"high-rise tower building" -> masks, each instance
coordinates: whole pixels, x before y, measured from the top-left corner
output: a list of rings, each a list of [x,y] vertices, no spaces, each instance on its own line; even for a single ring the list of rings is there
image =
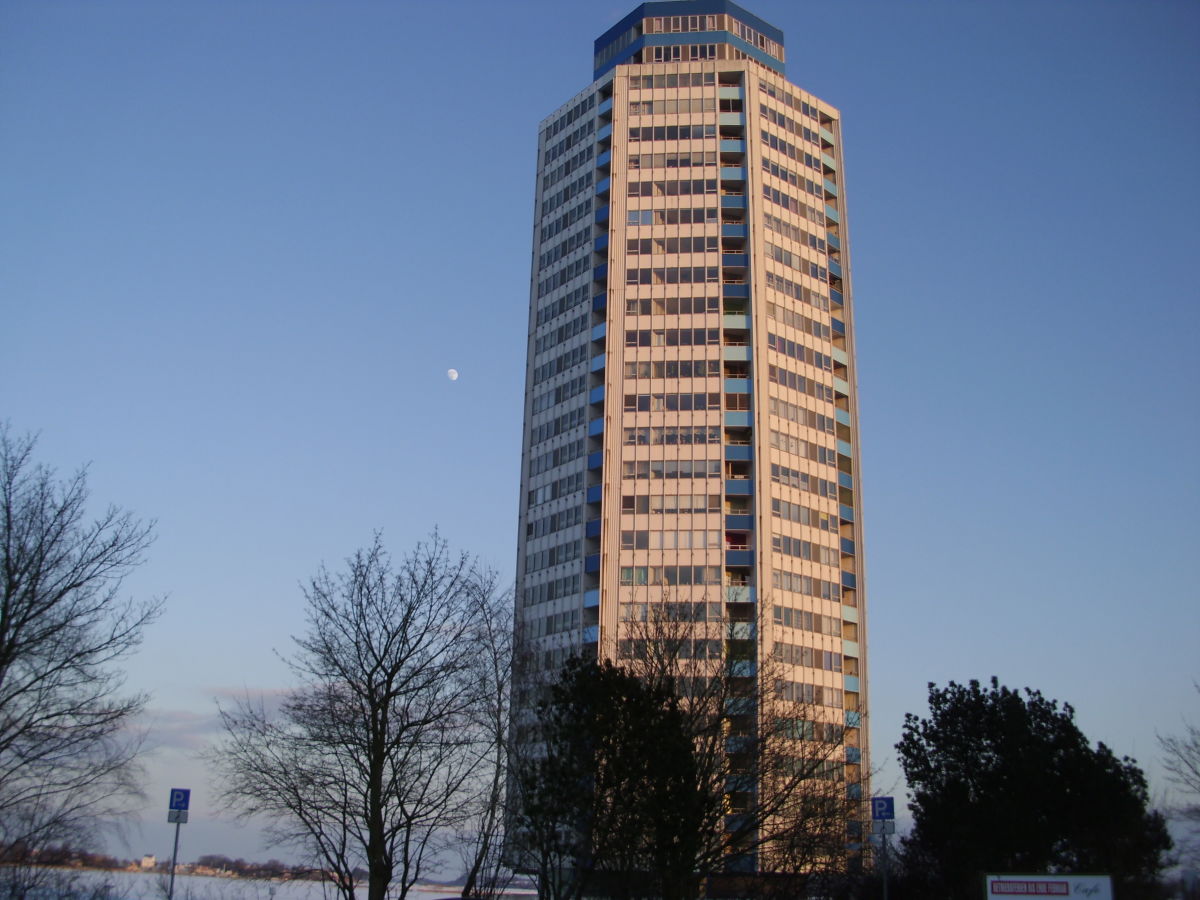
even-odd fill
[[[866,762],[866,646],[854,346],[839,111],[785,79],[783,33],[727,0],[644,3],[595,41],[593,82],[541,123],[538,147],[517,573],[517,612],[521,634],[536,663],[553,670],[575,652],[618,659],[622,641],[656,603],[688,604],[699,615],[745,625],[735,636],[750,643],[746,672],[771,659],[771,691],[813,704],[824,721],[844,725],[846,791],[859,791]]]

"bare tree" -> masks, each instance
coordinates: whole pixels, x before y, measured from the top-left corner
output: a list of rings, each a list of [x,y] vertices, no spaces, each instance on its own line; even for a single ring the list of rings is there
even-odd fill
[[[639,614],[623,624],[627,637],[618,648],[619,661],[640,678],[675,690],[695,743],[697,794],[707,799],[695,863],[696,873],[733,883],[740,894],[751,896],[799,896],[842,877],[849,866],[847,824],[862,817],[861,777],[856,766],[845,764],[851,734],[842,721],[834,721],[816,696],[795,698],[781,690],[786,669],[774,649],[762,640],[764,616],[770,614],[770,602],[713,615],[713,603],[673,602],[666,594],[660,602],[629,606]],[[755,873],[754,877],[740,877],[738,871]]]
[[[504,863],[503,856],[506,820],[506,784],[509,773],[509,730],[512,696],[512,670],[514,662],[513,599],[511,592],[497,591],[495,574],[488,572],[480,580],[468,601],[475,651],[470,660],[470,677],[476,688],[476,701],[468,718],[475,732],[478,756],[472,770],[466,817],[457,829],[457,846],[467,871],[462,893],[464,900],[501,897],[515,875]]]
[[[59,482],[53,470],[32,462],[35,438],[11,436],[8,426],[0,424],[0,535],[3,583],[0,604],[0,865],[12,854],[28,853],[51,842],[73,841],[130,810],[139,798],[136,757],[142,740],[129,726],[148,700],[145,694],[123,695],[123,674],[114,666],[140,644],[143,630],[159,613],[161,601],[137,603],[119,596],[123,579],[141,563],[152,538],[152,527],[112,505],[91,522],[87,517],[88,493],[86,468]],[[4,867],[8,879],[19,877],[22,866]]]
[[[368,900],[406,896],[427,863],[466,814],[472,767],[480,758],[479,735],[470,718],[478,703],[476,621],[480,593],[486,590],[471,559],[452,555],[436,533],[394,567],[378,536],[370,548],[349,558],[345,571],[334,575],[323,568],[304,589],[308,610],[308,634],[295,639],[296,652],[287,662],[303,684],[286,695],[276,715],[249,699],[221,712],[226,740],[211,753],[229,806],[245,815],[265,817],[273,841],[303,849],[333,874],[340,896],[353,899],[356,868],[366,868]]]
[[[537,722],[528,721],[518,746],[534,752],[518,763],[519,848],[523,864],[537,879],[541,896],[559,900],[596,892],[611,897],[637,896],[646,888],[652,896],[695,896],[702,884],[708,896],[791,897],[833,893],[843,885],[855,862],[849,823],[862,820],[863,789],[855,731],[847,727],[838,702],[842,692],[798,691],[789,683],[790,661],[764,639],[763,617],[771,607],[676,600],[666,593],[656,601],[625,604],[616,654],[620,670],[648,687],[645,697],[626,687],[596,699],[578,688],[582,667],[568,665],[559,684],[540,692]],[[645,745],[658,717],[631,700],[659,704],[664,721],[679,719],[690,749],[661,752],[673,767],[667,775],[643,763],[656,753]],[[675,785],[672,802],[656,804],[672,813],[664,819],[654,804],[640,808],[635,799],[652,793],[636,779],[643,777],[661,788],[670,778],[686,775],[688,786]],[[605,758],[643,760],[620,765],[628,777],[605,786]],[[673,851],[690,854],[686,860],[659,858],[650,849],[665,834]],[[621,729],[610,708],[624,704],[632,728]],[[605,723],[592,735],[592,719]]]
[[[1173,815],[1190,826],[1189,840],[1181,847],[1190,859],[1200,860],[1200,726],[1187,721],[1184,734],[1157,738],[1164,757],[1163,765],[1171,782],[1186,796],[1186,800],[1172,808]],[[1196,685],[1196,690],[1200,693],[1200,685]]]

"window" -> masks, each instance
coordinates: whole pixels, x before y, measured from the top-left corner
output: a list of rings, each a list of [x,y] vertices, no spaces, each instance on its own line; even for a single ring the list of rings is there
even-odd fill
[[[719,312],[719,297],[710,297],[639,299],[630,299],[626,301],[626,315],[680,315],[714,313]]]
[[[719,239],[715,234],[706,236],[657,238],[627,238],[627,255],[718,252],[719,248]]]
[[[670,125],[630,127],[629,132],[629,140],[633,142],[656,141],[669,141],[695,139],[712,138],[716,137],[716,124],[706,124],[704,125]]]
[[[658,209],[628,210],[627,215],[627,225],[695,224],[716,223],[718,218],[717,207],[707,208]]]
[[[682,411],[720,409],[720,394],[713,392],[696,393],[627,394],[625,394],[623,407],[625,412],[669,411]]]
[[[666,427],[629,427],[624,429],[624,444],[629,445],[685,445],[721,444],[720,426],[668,426]]]
[[[699,359],[695,360],[646,361],[625,363],[624,371],[626,379],[652,378],[684,378],[714,376],[720,375],[720,361],[715,359]]]
[[[678,267],[648,268],[629,268],[626,272],[626,285],[715,283],[719,281],[719,266],[703,266],[689,267]]]
[[[638,170],[643,169],[666,168],[685,168],[709,166],[714,167],[718,164],[716,151],[696,151],[691,152],[632,154],[627,157],[628,168]]]
[[[714,345],[720,344],[720,329],[688,329],[683,329],[653,329],[627,330],[625,334],[625,347],[631,347]]]

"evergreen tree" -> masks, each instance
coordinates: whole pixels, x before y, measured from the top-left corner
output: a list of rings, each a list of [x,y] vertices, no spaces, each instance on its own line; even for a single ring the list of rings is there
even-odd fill
[[[999,685],[994,677],[988,689],[973,680],[966,686],[951,682],[944,689],[929,684],[929,718],[908,714],[897,749],[912,795],[913,831],[903,842],[906,868],[925,896],[972,899],[978,896],[983,872],[1067,872],[1112,874],[1120,898],[1151,896],[1171,844],[1162,815],[1149,809],[1146,779],[1134,760],[1116,757],[1102,742],[1093,747],[1074,721],[1074,710],[1027,688],[1022,693]]]

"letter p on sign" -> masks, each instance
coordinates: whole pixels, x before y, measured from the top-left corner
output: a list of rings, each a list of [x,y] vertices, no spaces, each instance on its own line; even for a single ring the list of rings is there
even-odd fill
[[[188,810],[190,798],[190,789],[171,789],[169,797],[169,810]]]

